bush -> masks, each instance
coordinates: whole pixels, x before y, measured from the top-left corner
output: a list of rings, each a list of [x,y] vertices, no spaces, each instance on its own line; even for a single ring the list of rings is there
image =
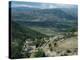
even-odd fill
[[[38,49],[37,53],[36,51],[34,57],[45,57],[45,54],[43,50],[42,49]]]
[[[71,53],[71,51],[69,50],[66,51],[67,53]]]

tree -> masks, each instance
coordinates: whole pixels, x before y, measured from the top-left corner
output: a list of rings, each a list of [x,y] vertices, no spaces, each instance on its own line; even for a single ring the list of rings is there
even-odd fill
[[[50,43],[49,45],[50,51],[53,51],[52,45]]]

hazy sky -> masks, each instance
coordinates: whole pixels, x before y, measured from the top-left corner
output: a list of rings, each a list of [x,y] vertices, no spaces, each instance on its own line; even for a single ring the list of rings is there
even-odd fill
[[[43,2],[48,3],[57,3],[70,4],[78,4],[79,1],[77,0],[10,0],[13,1],[21,1],[34,2],[40,2],[45,3]]]
[[[47,9],[52,8],[63,8],[61,7],[70,8],[75,6],[70,4],[69,5],[67,4],[60,4],[48,3],[40,3],[32,2],[28,2],[16,1],[12,1],[12,5],[10,6],[15,7],[25,7],[36,8],[45,9],[49,8]]]

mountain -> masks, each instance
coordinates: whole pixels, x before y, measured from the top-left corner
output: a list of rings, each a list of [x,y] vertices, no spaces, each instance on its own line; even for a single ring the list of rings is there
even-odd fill
[[[66,39],[70,40],[72,39],[68,39],[75,34],[75,32],[77,33],[78,24],[77,19],[78,19],[77,16],[77,7],[76,9],[77,5],[75,8],[75,5],[55,4],[40,3],[24,2],[17,2],[12,1],[11,3],[11,7],[8,8],[11,8],[11,33],[10,31],[11,35],[10,46],[11,51],[10,51],[11,53],[10,58],[15,59],[20,58],[31,57],[34,52],[38,53],[40,53],[35,56],[44,56],[43,52],[38,52],[38,48],[42,48],[43,46],[43,49],[45,53],[45,54],[47,53],[46,50],[44,50],[48,47],[50,49],[47,51],[52,51],[50,54],[54,54],[53,51],[52,50],[56,50],[54,48],[58,46],[59,47],[58,45],[63,44],[64,40]],[[62,42],[59,44],[57,44],[57,42],[59,43],[58,41]],[[65,49],[60,48],[62,49],[59,51],[63,52],[64,51],[60,51]],[[56,48],[57,53],[59,54],[59,53]],[[50,46],[53,45],[53,47]],[[67,51],[66,49],[65,52]],[[65,53],[64,55],[66,55]],[[46,56],[48,55],[44,55]],[[46,45],[47,44],[49,45]],[[44,48],[45,46],[45,49]]]
[[[66,13],[71,15],[77,19],[78,17],[78,6],[76,5],[75,7],[69,8],[62,8],[60,9]]]
[[[14,13],[14,11],[17,12],[30,12],[34,10],[40,10],[38,8],[34,8],[26,7],[14,7],[11,9]]]
[[[20,2],[16,1],[11,1],[11,8],[13,8],[14,10],[14,8],[19,11],[24,10],[28,11],[31,10],[29,11],[36,9],[34,10],[39,9],[53,9],[58,8],[66,12],[67,12],[67,13],[72,15],[73,13],[77,14],[77,12],[78,6],[74,4],[75,5],[71,4],[61,4],[57,3],[59,4],[51,3],[46,3],[32,2],[24,2],[18,1]],[[69,11],[70,11],[70,12],[69,13]]]
[[[51,27],[58,28],[56,29],[62,31],[68,28],[75,27],[73,28],[77,28],[77,15],[75,12],[75,14],[71,12],[70,12],[71,10],[72,12],[72,7],[71,9],[70,7],[70,11],[69,10],[66,9],[68,8],[61,8],[63,7],[59,8],[47,9],[41,9],[29,8],[20,7],[16,8],[13,8],[11,12],[13,14],[11,15],[12,21],[20,22],[19,23],[24,25],[25,26],[30,26],[45,27]],[[26,9],[31,9],[29,11]],[[76,11],[77,13],[77,10],[75,10]],[[17,9],[19,10],[16,10]]]
[[[54,21],[54,20],[64,20],[65,19],[65,20],[77,20],[77,16],[75,17],[75,15],[74,16],[72,14],[70,14],[64,11],[62,11],[61,9],[58,8],[55,8],[55,9],[31,9],[32,8],[28,9],[23,7],[22,8],[20,7],[20,8],[14,8],[14,9],[12,9],[13,11],[12,11],[12,17],[15,21],[33,21],[36,22],[36,21],[40,21],[41,22],[41,21]],[[30,9],[31,9],[31,10]],[[45,17],[45,18],[44,18]]]

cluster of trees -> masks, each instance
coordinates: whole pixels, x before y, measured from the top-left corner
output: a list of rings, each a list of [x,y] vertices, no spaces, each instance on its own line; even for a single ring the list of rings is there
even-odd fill
[[[77,35],[74,33],[79,31],[78,30],[74,28],[71,28],[67,30],[65,34],[64,34],[66,38],[71,37]]]

